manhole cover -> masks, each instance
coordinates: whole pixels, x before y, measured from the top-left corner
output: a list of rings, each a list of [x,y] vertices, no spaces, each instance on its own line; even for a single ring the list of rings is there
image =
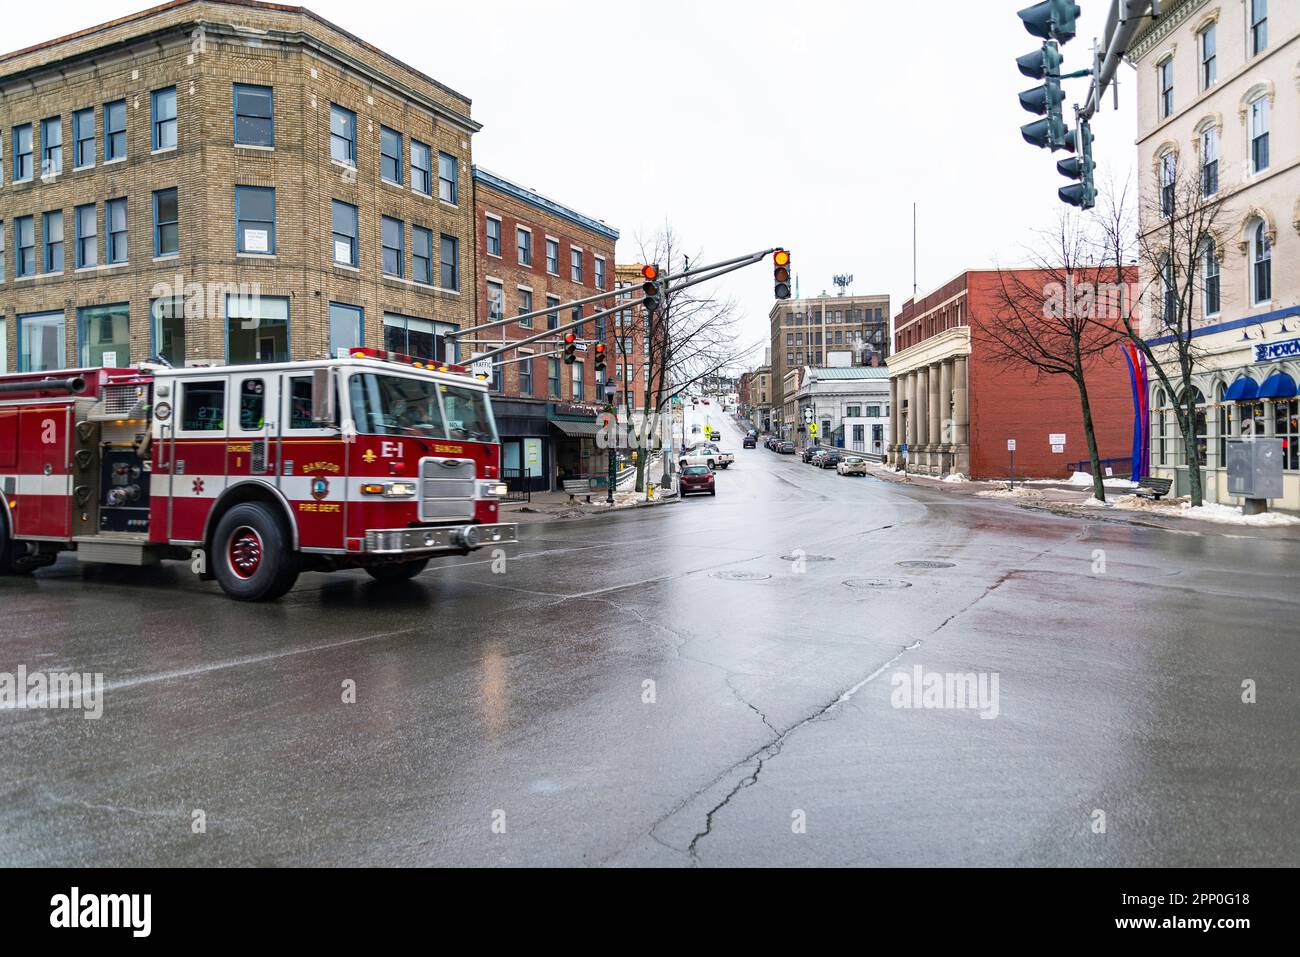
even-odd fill
[[[759,572],[735,571],[719,571],[711,574],[711,577],[722,580],[739,581],[754,581],[770,579],[772,576],[768,574]]]
[[[908,568],[919,568],[942,569],[955,567],[954,563],[940,561],[926,560],[910,560],[897,562],[897,566]]]
[[[781,556],[781,560],[792,562],[798,561],[811,562],[828,562],[836,560],[832,557],[828,556],[806,554],[804,555],[790,554]]]
[[[912,587],[911,583],[901,580],[878,578],[854,578],[843,581],[844,586],[856,589],[902,589]]]

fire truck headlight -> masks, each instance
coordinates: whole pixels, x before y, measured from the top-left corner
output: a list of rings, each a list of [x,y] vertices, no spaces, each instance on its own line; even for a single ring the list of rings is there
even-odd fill
[[[387,485],[384,493],[385,497],[394,498],[401,498],[414,496],[416,492],[414,484],[405,482],[392,482]]]
[[[506,484],[501,482],[488,480],[478,482],[478,492],[477,497],[481,499],[504,498],[508,493],[508,488]]]

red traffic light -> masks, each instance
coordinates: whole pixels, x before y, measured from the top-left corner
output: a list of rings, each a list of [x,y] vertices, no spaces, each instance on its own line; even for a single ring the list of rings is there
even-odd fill
[[[573,345],[576,341],[576,335],[572,332],[568,332],[565,336],[564,340],[567,345]]]
[[[644,265],[641,271],[642,277],[648,281],[652,281],[658,279],[658,267],[654,265]]]
[[[596,355],[602,355],[606,352],[606,347],[604,343],[597,343],[594,350]]]

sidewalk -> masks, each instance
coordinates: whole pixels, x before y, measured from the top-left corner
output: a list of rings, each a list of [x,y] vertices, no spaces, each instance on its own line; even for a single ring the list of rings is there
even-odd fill
[[[1191,509],[1188,500],[1164,498],[1156,502],[1133,494],[1133,483],[1123,480],[1108,480],[1105,503],[1096,502],[1091,484],[1077,485],[1065,480],[1054,482],[1038,480],[1026,482],[1017,481],[1013,489],[1004,481],[946,480],[912,474],[904,475],[886,466],[872,463],[868,466],[870,474],[882,481],[938,489],[954,494],[1005,501],[1025,509],[1049,511],[1058,515],[1092,521],[1109,521],[1176,531],[1256,537],[1300,542],[1300,517],[1272,511],[1259,516],[1242,516],[1239,509],[1207,502],[1199,509]]]
[[[589,504],[582,494],[571,501],[569,495],[562,491],[534,492],[529,502],[503,502],[499,514],[503,522],[536,523],[574,520],[636,508],[643,508],[674,503],[677,499],[675,488],[662,493],[656,481],[653,501],[645,502],[645,493],[634,491],[634,480],[619,487],[613,505],[607,504],[605,490],[592,491]],[[648,468],[647,477],[659,478],[662,466],[655,461]]]

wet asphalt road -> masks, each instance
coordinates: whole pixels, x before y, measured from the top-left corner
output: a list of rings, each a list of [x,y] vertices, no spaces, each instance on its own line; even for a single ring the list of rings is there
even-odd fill
[[[103,718],[87,721],[76,711],[0,710],[0,865],[691,865],[1292,865],[1300,863],[1300,635],[1295,543],[1244,536],[1183,534],[1098,521],[1086,523],[979,499],[821,472],[763,449],[744,450],[729,428],[739,464],[718,476],[719,495],[581,522],[526,526],[501,575],[486,555],[444,562],[403,587],[375,586],[361,573],[304,576],[289,597],[270,607],[235,604],[176,564],[150,570],[81,566],[69,558],[33,577],[0,580],[0,671],[102,671],[107,683]],[[998,676],[997,695],[983,709],[894,707],[895,681],[933,672]],[[1257,683],[1257,704],[1241,702],[1245,679]],[[356,682],[356,704],[341,701],[346,680]],[[899,565],[916,560],[950,563],[943,569]],[[207,833],[193,834],[194,811],[202,810]]]

